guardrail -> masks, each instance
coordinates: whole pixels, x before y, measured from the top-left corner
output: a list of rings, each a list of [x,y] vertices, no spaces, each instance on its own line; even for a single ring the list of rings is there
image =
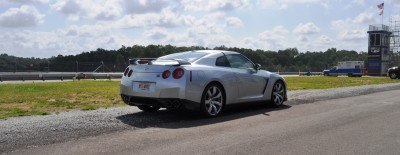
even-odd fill
[[[15,81],[36,80],[44,80],[42,81],[49,80],[60,80],[62,81],[68,79],[72,80],[91,79],[95,80],[98,79],[119,79],[122,77],[123,73],[102,73],[84,72],[80,73],[72,72],[24,72],[15,72],[17,73],[9,72],[0,72],[0,82],[7,81]]]
[[[322,72],[273,72],[280,75],[292,75],[307,76],[319,75],[323,75],[323,74]]]
[[[83,72],[79,73],[73,72],[14,72],[0,72],[0,82],[7,81],[15,81],[36,80],[40,80],[44,81],[49,80],[61,80],[59,81],[67,80],[71,80],[92,79],[94,80],[99,79],[118,79],[122,78],[123,73],[103,73]],[[322,75],[322,73],[320,72],[274,72],[281,75],[294,75],[305,76],[318,75]]]

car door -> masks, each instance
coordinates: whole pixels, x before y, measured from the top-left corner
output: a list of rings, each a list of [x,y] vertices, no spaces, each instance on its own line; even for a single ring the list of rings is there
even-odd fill
[[[238,80],[238,97],[239,101],[253,101],[262,98],[263,94],[263,90],[265,86],[266,82],[265,78],[257,74],[257,70],[255,68],[253,63],[248,59],[242,55],[240,54],[230,54],[225,56],[228,60],[232,70],[235,74]]]

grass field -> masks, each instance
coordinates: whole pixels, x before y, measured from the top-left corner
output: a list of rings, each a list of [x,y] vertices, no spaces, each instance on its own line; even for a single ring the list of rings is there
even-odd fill
[[[104,108],[124,105],[119,96],[119,81],[77,81],[73,82],[61,82],[39,83],[0,84],[0,119],[9,117],[33,115],[46,115],[53,112],[66,111],[74,109],[87,110],[91,110],[99,108]],[[348,77],[329,77],[316,76],[312,77],[286,77],[289,90],[316,89],[323,89],[340,87],[353,86],[376,84],[391,83],[400,82],[400,80],[392,80],[386,77],[379,78],[375,77],[350,78]]]
[[[124,104],[120,99],[119,92],[119,81],[76,81],[74,82],[61,82],[39,83],[2,84],[0,84],[0,118],[4,118],[16,116],[37,115],[46,115],[51,112],[66,111],[73,109],[91,110],[103,107],[119,106]]]
[[[387,77],[349,77],[341,76],[337,77],[315,76],[304,76],[300,77],[285,77],[288,86],[288,90],[293,90],[314,89],[324,89],[342,87],[354,86],[367,85],[375,84],[396,83],[400,83],[400,80],[393,80]]]

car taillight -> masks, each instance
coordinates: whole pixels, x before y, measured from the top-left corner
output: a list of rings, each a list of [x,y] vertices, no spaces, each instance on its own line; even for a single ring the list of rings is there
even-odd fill
[[[162,77],[165,79],[169,77],[170,75],[170,71],[169,70],[165,70],[162,74]]]
[[[184,74],[184,70],[182,68],[178,68],[174,70],[173,72],[173,76],[176,80],[177,79],[181,78]]]
[[[127,67],[124,72],[124,76],[126,76],[128,74],[129,68],[130,67]]]
[[[128,78],[129,77],[132,75],[133,71],[134,70],[130,70],[128,74]]]

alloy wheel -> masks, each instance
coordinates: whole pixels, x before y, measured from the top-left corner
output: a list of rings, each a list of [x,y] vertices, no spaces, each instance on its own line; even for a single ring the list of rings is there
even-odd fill
[[[396,79],[397,77],[398,76],[394,73],[390,73],[390,78],[392,79]]]
[[[214,116],[219,114],[223,106],[223,96],[222,92],[219,87],[218,87],[214,85],[208,88],[206,93],[204,97],[205,97],[204,99],[205,109],[209,115]]]
[[[278,82],[275,83],[273,87],[272,94],[272,100],[275,106],[280,106],[282,103],[283,105],[285,93],[285,88],[283,84],[283,83],[278,81]]]

